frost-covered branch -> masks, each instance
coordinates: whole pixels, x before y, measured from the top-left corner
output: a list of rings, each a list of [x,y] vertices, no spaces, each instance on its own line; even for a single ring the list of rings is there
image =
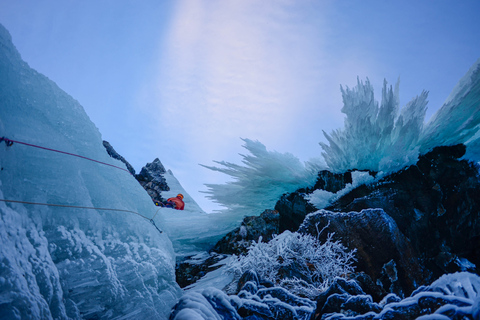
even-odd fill
[[[332,241],[333,234],[329,234],[326,241],[322,243],[316,238],[311,235],[286,231],[267,243],[259,241],[253,243],[250,247],[247,255],[235,257],[227,266],[226,272],[233,273],[238,276],[249,270],[254,270],[262,278],[282,286],[295,293],[305,295],[312,298],[329,286],[335,277],[343,277],[355,270],[352,265],[355,258],[355,250],[349,251],[338,241]]]

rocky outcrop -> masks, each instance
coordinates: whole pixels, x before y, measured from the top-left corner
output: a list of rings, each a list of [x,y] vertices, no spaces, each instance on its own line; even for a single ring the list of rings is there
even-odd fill
[[[316,182],[312,190],[321,189],[330,192],[335,193],[345,188],[347,184],[352,183],[352,177],[351,172],[347,172],[342,174],[336,174],[331,172],[327,170],[323,170],[318,173],[318,176]]]
[[[383,293],[393,292],[402,297],[405,292],[410,293],[422,283],[427,283],[430,274],[425,274],[423,266],[418,261],[419,254],[413,249],[409,240],[399,230],[393,218],[388,215],[381,209],[366,209],[359,212],[340,213],[324,210],[309,214],[297,232],[313,235],[323,242],[327,241],[328,234],[333,233],[333,240],[338,240],[350,250],[356,250],[355,270],[368,275]]]
[[[341,239],[342,243],[351,249],[357,248],[357,271],[363,271],[383,293],[394,292],[400,296],[409,294],[419,285],[430,282],[443,274],[466,270],[478,273],[480,264],[480,181],[477,165],[461,159],[465,152],[464,144],[446,147],[439,147],[420,157],[416,164],[378,180],[374,183],[360,186],[347,193],[324,210],[306,220],[301,232],[315,234],[329,223],[327,232],[335,233],[335,238]],[[280,231],[285,229],[296,230],[302,217],[317,211],[303,198],[317,188],[331,192],[341,188],[350,182],[348,175],[339,175],[320,173],[315,188],[305,189],[283,196],[277,204],[276,208],[280,213]],[[363,211],[371,208],[378,208],[382,210]],[[319,182],[321,177],[331,182]]]
[[[165,199],[162,198],[161,193],[163,191],[169,191],[170,189],[163,175],[167,172],[164,167],[157,157],[152,163],[149,163],[141,169],[140,173],[135,176],[139,182],[151,197],[153,201],[158,201],[163,202]]]
[[[135,175],[135,170],[125,158],[116,152],[116,151],[111,145],[108,141],[103,140],[103,144],[109,156],[115,159],[119,160],[125,164],[129,172],[133,175]]]
[[[316,208],[308,202],[305,198],[306,190],[300,190],[293,193],[288,194],[284,194],[276,204],[274,209],[279,212],[280,217],[279,222],[279,226],[280,232],[287,230],[296,231],[303,221],[308,213],[316,211]]]
[[[245,217],[240,226],[225,236],[213,247],[212,251],[217,253],[228,254],[245,254],[248,248],[252,243],[254,241],[258,241],[261,236],[263,242],[267,242],[271,240],[273,236],[279,234],[279,215],[278,211],[272,210],[266,210],[258,216],[249,216]]]
[[[280,232],[287,230],[296,231],[306,217],[306,215],[317,210],[317,209],[305,199],[305,195],[310,193],[317,189],[324,190],[330,192],[335,193],[344,188],[347,184],[352,183],[352,177],[350,171],[342,174],[335,174],[323,169],[318,175],[317,180],[313,188],[301,189],[289,194],[284,194],[276,204],[274,209],[279,212],[280,216],[279,224]]]
[[[327,210],[339,212],[360,211],[367,208],[382,208],[395,222],[400,232],[408,239],[418,258],[431,274],[430,279],[434,279],[445,273],[467,270],[476,271],[471,263],[480,266],[480,183],[478,165],[459,159],[465,152],[465,145],[457,145],[448,147],[437,147],[431,152],[420,157],[418,163],[382,179],[377,183],[361,186],[342,197]]]
[[[164,177],[166,171],[164,167],[157,157],[152,163],[147,163],[147,165],[142,168],[139,174],[135,174],[135,170],[125,158],[116,152],[109,142],[104,140],[103,144],[108,154],[113,158],[119,160],[125,164],[128,170],[136,179],[142,186],[147,192],[154,202],[156,201],[161,202],[165,200],[161,195],[161,191],[169,191],[170,189]]]

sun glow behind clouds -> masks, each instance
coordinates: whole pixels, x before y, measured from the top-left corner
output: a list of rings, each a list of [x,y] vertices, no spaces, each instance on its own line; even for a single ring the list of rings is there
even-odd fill
[[[167,50],[162,56],[160,75],[157,83],[160,97],[158,108],[164,119],[180,116],[182,124],[177,123],[165,130],[181,130],[191,144],[188,149],[193,151],[200,140],[214,140],[218,150],[229,147],[233,139],[253,137],[269,145],[291,134],[290,129],[301,107],[302,94],[311,89],[318,71],[312,71],[316,66],[307,66],[320,54],[312,45],[313,26],[300,23],[300,15],[295,15],[293,3],[286,2],[236,1],[184,1],[179,2],[174,14],[169,35],[163,48]],[[209,161],[225,155],[211,150]],[[241,140],[234,140],[237,144],[233,148],[237,151]],[[198,127],[204,128],[199,135]]]

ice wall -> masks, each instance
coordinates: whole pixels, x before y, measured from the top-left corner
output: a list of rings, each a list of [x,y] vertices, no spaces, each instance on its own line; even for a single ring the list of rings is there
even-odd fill
[[[68,319],[92,318],[105,319],[122,318],[133,319],[166,319],[181,292],[175,281],[174,268],[175,258],[171,242],[165,233],[161,234],[148,220],[155,214],[156,208],[145,191],[128,172],[80,158],[15,143],[8,147],[3,141],[0,145],[0,199],[88,207],[121,209],[139,213],[44,206],[0,201],[0,319]],[[41,146],[80,155],[124,168],[122,163],[109,157],[102,144],[101,135],[78,102],[60,89],[50,80],[29,67],[21,58],[11,42],[9,33],[0,24],[0,136]],[[161,215],[157,215],[155,222],[162,229],[163,223]]]

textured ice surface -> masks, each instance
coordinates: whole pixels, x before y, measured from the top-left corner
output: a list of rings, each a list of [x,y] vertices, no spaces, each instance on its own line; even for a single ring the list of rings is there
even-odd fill
[[[382,99],[380,105],[374,98],[373,88],[368,79],[365,83],[358,80],[356,88],[351,89],[347,88],[342,90],[344,106],[341,111],[346,114],[344,128],[325,135],[329,144],[320,143],[324,150],[324,157],[331,170],[337,172],[342,172],[352,169],[366,169],[374,171],[393,172],[416,161],[419,153],[424,154],[438,146],[466,143],[467,147],[467,157],[472,160],[480,161],[479,139],[480,119],[480,58],[458,83],[444,104],[434,115],[428,123],[424,125],[424,120],[427,103],[427,92],[423,92],[400,110],[398,94],[399,88],[398,82],[395,88],[388,88],[385,81],[382,93]]]
[[[222,161],[216,161],[221,166],[204,166],[212,170],[221,172],[231,176],[233,180],[222,185],[214,184],[206,184],[209,189],[207,197],[229,209],[227,214],[235,219],[236,223],[240,222],[244,215],[259,215],[265,208],[273,209],[280,196],[284,193],[293,192],[299,188],[309,186],[315,183],[319,169],[320,170],[326,167],[319,159],[314,159],[303,164],[297,157],[289,153],[281,153],[274,151],[268,151],[261,142],[244,139],[244,148],[250,152],[246,155],[242,155],[244,166]]]
[[[149,221],[134,213],[32,205],[0,201],[0,319],[48,319],[87,318],[110,319],[116,318],[157,319],[167,318],[171,308],[182,293],[175,282],[174,268],[175,258],[171,242],[165,233],[160,234]],[[132,210],[150,219],[155,213],[156,208],[145,191],[128,172],[83,159],[15,143],[11,146],[0,143],[0,198],[42,203]],[[120,161],[110,158],[103,147],[100,133],[79,104],[47,78],[27,66],[11,43],[9,33],[0,25],[0,136],[80,155],[118,166],[125,167]],[[155,220],[158,226],[164,227],[159,215]]]

